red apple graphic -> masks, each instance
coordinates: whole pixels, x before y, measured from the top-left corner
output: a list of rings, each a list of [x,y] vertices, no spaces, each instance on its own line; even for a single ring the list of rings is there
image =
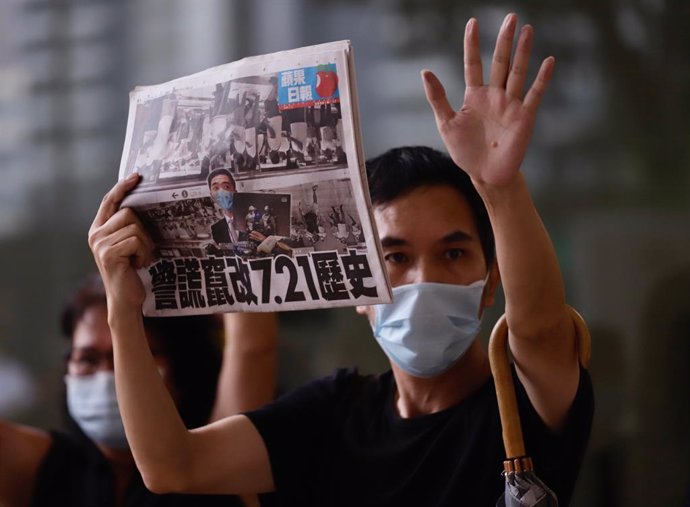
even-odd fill
[[[336,72],[333,70],[320,70],[316,73],[317,81],[315,87],[317,93],[320,97],[324,98],[332,96],[337,89],[338,83],[338,78]]]

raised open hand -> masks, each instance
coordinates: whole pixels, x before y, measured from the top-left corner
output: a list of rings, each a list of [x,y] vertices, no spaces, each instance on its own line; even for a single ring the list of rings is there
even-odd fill
[[[519,172],[531,135],[539,103],[550,80],[555,62],[553,57],[546,58],[542,63],[536,78],[523,100],[522,95],[529,61],[533,32],[532,27],[528,25],[522,27],[515,52],[511,62],[513,42],[517,21],[517,15],[508,13],[498,34],[488,85],[484,85],[479,41],[478,22],[473,18],[467,22],[464,39],[464,69],[466,86],[463,106],[456,112],[451,106],[442,85],[434,74],[427,70],[421,71],[426,95],[434,113],[438,128],[449,154],[457,165],[467,172],[476,184],[498,186],[510,184]]]

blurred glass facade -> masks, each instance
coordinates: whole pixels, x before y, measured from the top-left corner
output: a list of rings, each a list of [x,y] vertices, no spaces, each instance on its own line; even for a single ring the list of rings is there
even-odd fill
[[[443,80],[453,105],[462,103],[462,29],[470,15],[481,21],[486,66],[503,13],[513,9],[536,28],[535,57],[557,56],[556,74],[543,103],[524,170],[561,259],[570,303],[580,309],[590,324],[593,336],[593,375],[598,404],[592,442],[573,505],[602,506],[681,505],[690,488],[681,460],[690,453],[690,250],[690,92],[690,36],[685,26],[690,18],[690,3],[684,0],[519,2],[246,0],[2,0],[0,8],[0,288],[0,416],[47,427],[58,424],[62,392],[62,355],[67,343],[59,337],[58,318],[62,300],[79,277],[95,268],[86,243],[87,231],[102,196],[116,179],[125,131],[129,91],[136,85],[153,84],[246,56],[339,39],[353,40],[365,151],[371,157],[392,146],[416,143],[441,147],[421,86],[419,70],[430,67]],[[340,366],[359,364],[364,371],[380,371],[386,362],[369,335],[368,326],[351,309],[283,314],[281,382],[285,389]]]

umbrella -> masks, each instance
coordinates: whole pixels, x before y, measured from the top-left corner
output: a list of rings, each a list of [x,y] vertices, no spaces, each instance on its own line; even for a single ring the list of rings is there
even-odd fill
[[[506,455],[503,474],[506,480],[505,491],[497,503],[497,507],[558,507],[558,501],[555,494],[536,476],[531,458],[527,454],[525,449],[511,370],[508,358],[507,342],[508,338],[508,328],[505,314],[496,323],[491,335],[489,345],[489,358],[496,389],[503,434],[503,439]],[[584,319],[572,307],[568,307],[575,325],[580,364],[584,367],[588,367],[590,356],[590,336]]]

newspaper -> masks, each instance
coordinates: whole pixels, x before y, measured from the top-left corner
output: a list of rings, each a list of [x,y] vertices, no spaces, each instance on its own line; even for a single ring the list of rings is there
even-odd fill
[[[135,171],[141,174],[141,182],[122,204],[133,208],[156,243],[156,261],[138,271],[146,289],[145,316],[183,315],[235,311],[278,311],[391,302],[390,287],[371,211],[359,126],[352,49],[347,40],[265,55],[247,58],[158,85],[136,88],[131,92],[128,125],[119,174],[121,180]]]

